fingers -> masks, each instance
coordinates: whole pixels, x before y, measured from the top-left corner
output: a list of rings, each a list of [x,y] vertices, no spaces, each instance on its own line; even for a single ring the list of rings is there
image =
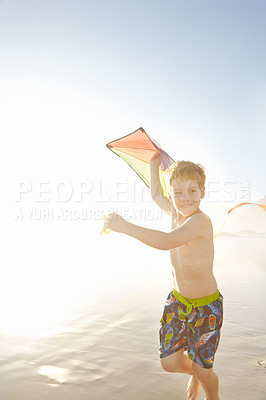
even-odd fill
[[[157,161],[161,161],[161,155],[159,151],[156,151],[153,155],[150,161],[150,162]]]
[[[114,211],[107,216],[108,217],[104,216],[104,223],[103,228],[101,231],[101,233],[110,233],[111,230],[118,232],[121,232],[121,228],[123,227],[124,220],[120,215],[115,213]]]
[[[105,217],[105,225],[108,226],[108,223],[113,220],[115,219],[116,213],[113,212],[111,213],[107,215],[109,216]]]

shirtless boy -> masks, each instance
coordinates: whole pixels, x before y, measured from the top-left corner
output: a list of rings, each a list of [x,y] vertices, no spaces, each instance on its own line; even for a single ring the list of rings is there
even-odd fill
[[[165,232],[149,229],[130,223],[117,214],[113,213],[109,215],[105,221],[106,228],[129,235],[154,248],[170,251],[174,289],[168,295],[161,322],[160,333],[160,357],[162,368],[168,372],[185,373],[191,375],[187,387],[187,396],[188,400],[194,400],[198,397],[201,383],[206,395],[205,400],[219,400],[218,393],[218,378],[213,369],[214,357],[219,343],[223,314],[223,298],[218,290],[216,281],[212,271],[214,254],[213,241],[213,231],[210,219],[199,208],[201,199],[205,196],[205,174],[202,166],[186,161],[180,161],[174,164],[168,169],[169,185],[169,200],[163,194],[159,178],[159,170],[161,163],[160,154],[156,153],[151,160],[150,164],[151,186],[151,196],[158,206],[172,217],[172,228],[171,232]]]

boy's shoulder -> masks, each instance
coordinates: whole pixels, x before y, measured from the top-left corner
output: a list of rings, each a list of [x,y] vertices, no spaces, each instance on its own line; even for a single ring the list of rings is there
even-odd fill
[[[201,212],[196,213],[190,216],[182,223],[179,218],[180,225],[178,224],[169,234],[169,240],[170,245],[169,249],[181,246],[188,243],[198,239],[211,241],[213,237],[213,233],[212,226],[210,219],[207,215]],[[170,243],[172,239],[172,244]]]
[[[189,218],[197,218],[203,220],[201,221],[206,221],[211,222],[211,220],[209,216],[203,212],[201,211],[198,212],[190,216]]]
[[[212,224],[211,221],[210,217],[201,211],[200,212],[193,214],[186,219],[186,220],[182,222],[183,221],[178,220],[178,217],[174,216],[176,218],[174,218],[177,223],[179,226],[190,221],[192,221],[195,223],[204,223],[207,225]]]
[[[212,233],[213,229],[212,227],[212,223],[210,217],[201,211],[195,214],[194,214],[187,219],[190,220],[190,223],[193,224],[195,229],[200,230],[203,235],[205,234],[203,233]]]
[[[208,221],[210,224],[211,220],[211,219],[208,215],[201,211],[198,215],[206,221]]]

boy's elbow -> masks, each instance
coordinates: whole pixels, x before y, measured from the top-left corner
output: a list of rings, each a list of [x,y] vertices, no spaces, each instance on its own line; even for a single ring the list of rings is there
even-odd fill
[[[161,245],[160,249],[166,251],[173,249],[179,246],[173,245],[174,246],[167,244],[162,246]]]
[[[154,201],[158,200],[157,201],[160,199],[160,196],[157,189],[156,191],[152,190],[151,190],[150,195],[151,193],[151,197]]]
[[[155,194],[151,192],[151,194],[150,192],[152,200],[156,201],[155,200],[156,196]]]

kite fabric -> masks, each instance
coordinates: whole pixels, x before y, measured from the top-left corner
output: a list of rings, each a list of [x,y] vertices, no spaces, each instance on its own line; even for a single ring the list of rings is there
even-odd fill
[[[175,162],[161,147],[158,143],[147,134],[143,128],[140,128],[130,134],[108,143],[106,145],[109,149],[120,157],[133,169],[146,185],[150,188],[150,161],[155,152],[159,152],[161,156],[161,167],[159,171],[160,182],[165,196],[169,198],[165,177],[165,170]],[[229,210],[226,218],[220,230],[215,234],[214,238],[220,233],[226,221],[229,214],[234,210],[239,207],[247,204],[260,206],[266,212],[266,205],[262,204],[245,202],[236,205]]]
[[[155,152],[159,152],[161,156],[161,168],[159,172],[160,180],[164,195],[169,198],[165,181],[165,171],[174,161],[161,147],[158,143],[147,134],[143,128],[140,128],[132,133],[109,143],[106,146],[112,151],[120,157],[133,169],[146,185],[150,188],[150,168],[149,164],[151,159]]]

